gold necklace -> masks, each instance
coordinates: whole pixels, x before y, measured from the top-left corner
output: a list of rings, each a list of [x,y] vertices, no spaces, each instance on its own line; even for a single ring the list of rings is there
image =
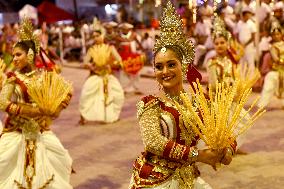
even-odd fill
[[[181,100],[180,94],[176,95],[172,95],[168,93],[165,92],[165,96],[173,102],[179,102],[177,103],[182,104],[182,98]],[[184,93],[184,91],[183,89],[181,93]]]

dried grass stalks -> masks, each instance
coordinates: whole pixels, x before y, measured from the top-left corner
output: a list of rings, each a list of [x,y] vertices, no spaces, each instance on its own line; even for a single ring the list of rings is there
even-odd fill
[[[249,115],[253,107],[255,107],[258,98],[254,101],[248,110],[245,110],[244,107],[252,91],[249,82],[237,80],[231,85],[227,85],[226,83],[217,83],[215,91],[209,85],[209,99],[205,97],[203,89],[198,80],[194,85],[194,89],[190,87],[190,96],[186,93],[181,93],[182,105],[175,103],[183,117],[187,129],[193,128],[196,133],[198,133],[201,138],[211,149],[220,150],[226,147],[229,147],[237,137],[247,131],[260,116],[265,112],[263,108],[259,108],[253,115]],[[240,86],[243,86],[241,94],[238,90]]]
[[[63,77],[54,72],[44,72],[39,78],[37,77],[32,78],[31,82],[27,85],[28,90],[28,94],[30,95],[32,99],[39,107],[44,113],[48,115],[52,115],[57,109],[64,99],[67,97],[68,93],[72,91],[72,85],[71,83],[66,81]]]

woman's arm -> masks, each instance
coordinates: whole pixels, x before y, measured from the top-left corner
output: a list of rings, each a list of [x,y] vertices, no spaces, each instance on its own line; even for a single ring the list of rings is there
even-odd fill
[[[52,116],[53,118],[57,118],[60,114],[60,113],[63,109],[67,108],[67,107],[69,104],[71,100],[72,95],[71,91],[61,103],[55,112]]]
[[[139,123],[143,142],[146,150],[154,154],[161,156],[165,158],[181,161],[186,161],[191,163],[197,161],[198,161],[210,164],[211,162],[205,158],[210,158],[210,161],[215,165],[218,161],[219,163],[221,158],[219,154],[213,152],[209,154],[210,150],[206,150],[206,154],[203,149],[198,151],[196,147],[190,147],[183,145],[177,143],[172,140],[170,140],[163,136],[161,131],[160,124],[160,107],[156,104],[151,107],[146,109],[140,116]]]
[[[0,93],[0,108],[1,110],[13,115],[22,115],[30,117],[35,117],[41,115],[39,108],[34,107],[30,105],[16,103],[11,101],[11,98],[13,93],[15,89],[15,79],[12,77],[8,79],[7,80],[3,86],[3,87]]]
[[[270,53],[273,61],[276,63],[279,61],[279,53],[277,49],[273,46],[272,46],[270,50]]]

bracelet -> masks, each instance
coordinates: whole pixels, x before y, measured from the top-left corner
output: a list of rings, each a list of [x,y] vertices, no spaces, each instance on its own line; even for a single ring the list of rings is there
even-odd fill
[[[193,162],[196,162],[197,160],[198,155],[198,151],[197,147],[193,146],[195,147],[190,147],[189,159]]]
[[[7,108],[6,111],[8,113],[12,114],[19,115],[21,111],[21,107],[14,103],[10,103]]]
[[[234,153],[231,147],[227,147],[226,152],[232,154],[230,155],[234,155]]]

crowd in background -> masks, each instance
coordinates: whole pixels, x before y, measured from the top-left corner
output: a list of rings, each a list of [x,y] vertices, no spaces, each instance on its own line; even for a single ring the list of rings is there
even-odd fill
[[[271,39],[270,32],[271,26],[273,22],[278,22],[282,27],[284,24],[284,16],[283,12],[284,6],[282,1],[261,0],[258,8],[256,8],[256,1],[246,0],[237,1],[234,5],[229,5],[227,1],[223,0],[215,8],[212,3],[205,1],[197,8],[196,22],[192,11],[187,4],[179,4],[178,12],[184,21],[185,29],[188,36],[195,44],[196,55],[194,64],[200,68],[205,68],[207,60],[214,55],[214,46],[211,35],[212,29],[212,23],[214,19],[214,15],[218,14],[225,21],[227,28],[235,39],[240,43],[244,50],[243,61],[246,61],[252,68],[256,66],[260,68],[264,66],[263,71],[265,72],[267,64],[263,65],[264,61],[269,61],[268,52]],[[134,17],[127,13],[126,9],[122,6],[119,10],[113,24],[108,25],[109,29],[105,27],[107,22],[95,18],[93,22],[80,21],[68,24],[53,24],[38,26],[38,33],[42,36],[41,39],[45,49],[48,49],[52,56],[62,60],[82,62],[87,50],[94,42],[92,32],[102,27],[107,39],[109,34],[119,36],[122,32],[122,23],[127,23],[131,25],[129,29],[135,33],[135,40],[137,44],[137,51],[144,52],[147,56],[147,63],[151,62],[153,44],[159,33],[158,28],[157,19],[152,19],[149,24],[142,24],[135,21]],[[9,55],[11,51],[12,45],[17,40],[15,35],[18,27],[18,23],[13,24],[6,24],[2,29],[0,42],[1,46],[1,55],[8,63],[12,59]],[[115,46],[119,41],[119,37],[111,37],[112,42]],[[256,35],[259,30],[259,36],[257,41]]]

